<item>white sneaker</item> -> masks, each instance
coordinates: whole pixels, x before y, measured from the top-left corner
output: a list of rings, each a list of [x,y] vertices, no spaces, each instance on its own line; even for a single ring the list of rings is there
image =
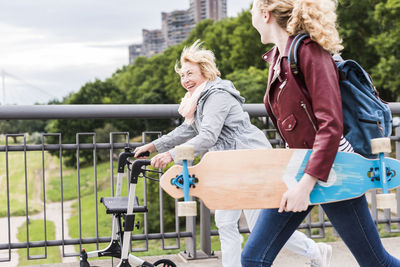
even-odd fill
[[[320,258],[312,259],[310,263],[311,267],[329,267],[332,255],[332,246],[324,243],[317,243],[318,247],[320,251]]]

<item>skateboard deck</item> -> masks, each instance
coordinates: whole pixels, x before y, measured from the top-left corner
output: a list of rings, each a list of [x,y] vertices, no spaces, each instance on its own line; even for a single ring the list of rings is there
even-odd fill
[[[195,187],[190,189],[190,195],[200,198],[209,209],[243,209],[278,208],[283,194],[290,187],[296,184],[302,177],[312,150],[308,149],[258,149],[252,150],[215,151],[206,153],[197,165],[188,167],[189,175],[195,178]],[[355,153],[338,152],[334,162],[327,183],[318,181],[310,196],[311,204],[321,204],[359,197],[369,190],[382,188],[379,173],[380,166],[379,159],[367,159]],[[182,172],[182,166],[174,165],[162,175],[160,183],[163,189],[174,198],[178,199],[184,196],[183,190],[172,183]],[[389,190],[400,186],[400,179],[395,173],[400,171],[400,161],[385,157],[383,161]]]

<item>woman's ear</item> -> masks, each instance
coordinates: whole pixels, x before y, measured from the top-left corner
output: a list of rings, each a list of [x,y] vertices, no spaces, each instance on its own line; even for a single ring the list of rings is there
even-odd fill
[[[264,22],[267,23],[269,22],[271,17],[271,13],[268,11],[263,11]]]

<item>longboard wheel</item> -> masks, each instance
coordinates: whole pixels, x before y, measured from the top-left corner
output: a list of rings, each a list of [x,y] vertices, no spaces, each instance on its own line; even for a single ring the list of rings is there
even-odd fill
[[[183,202],[178,202],[178,207],[177,205],[178,210],[177,212],[179,217],[188,216],[197,216],[197,205],[196,201],[181,201]]]
[[[390,153],[391,151],[391,147],[390,138],[376,138],[370,140],[371,144],[371,148],[372,154],[378,154],[382,152],[385,153],[385,152]]]
[[[396,199],[396,195],[393,193],[388,193],[384,194],[377,194],[376,196],[377,204],[377,208],[380,209],[387,209],[396,207],[397,202]]]
[[[177,161],[181,161],[185,160],[192,161],[194,160],[194,147],[190,145],[181,145],[175,147],[175,157]]]

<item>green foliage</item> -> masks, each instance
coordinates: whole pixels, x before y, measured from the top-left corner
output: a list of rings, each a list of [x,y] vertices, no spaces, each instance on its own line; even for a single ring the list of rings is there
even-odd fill
[[[399,45],[400,37],[399,33],[400,19],[400,0],[367,0],[363,1],[347,0],[340,0],[337,11],[338,17],[339,31],[343,40],[344,49],[343,54],[343,58],[351,58],[357,61],[370,73],[379,92],[381,97],[388,101],[399,101],[398,97],[400,90],[400,79],[397,74],[399,67]]]
[[[400,67],[400,19],[400,0],[388,0],[386,1],[381,1],[376,5],[374,15],[374,23],[378,26],[379,30],[378,33],[370,38],[369,43],[374,46],[377,52],[379,61],[373,68],[372,75],[380,89],[385,91],[386,94],[391,93],[391,100],[398,101],[400,100],[399,94],[400,86],[400,78],[397,74]]]
[[[260,36],[256,30],[252,26],[250,12],[244,11],[235,18],[229,18],[215,23],[214,27],[210,27],[208,35],[203,39],[207,47],[211,49],[216,55],[217,63],[223,76],[240,69],[246,69],[251,66],[254,66],[261,69],[266,67],[265,61],[261,60],[261,55],[269,49],[260,43]]]
[[[44,132],[46,125],[47,121],[31,120],[0,120],[0,134],[22,134],[27,133],[32,134],[36,132]],[[17,137],[12,137],[15,144],[17,141]]]
[[[111,80],[106,80],[108,81],[103,82],[99,80],[95,80],[94,82],[88,82],[81,88],[79,92],[71,95],[66,104],[105,104],[120,103],[124,103],[124,95],[123,91],[116,87]]]
[[[266,67],[265,62],[261,60],[261,55],[267,51],[269,46],[267,47],[261,44],[258,32],[252,27],[251,20],[251,15],[249,11],[244,11],[234,18],[228,18],[214,23],[210,20],[206,20],[199,23],[189,37],[184,43],[187,45],[191,45],[195,40],[200,39],[204,42],[204,46],[214,52],[216,59],[217,65],[222,74],[222,77],[226,77],[226,75],[236,70],[246,69],[252,66],[262,69]]]
[[[89,82],[84,85],[79,92],[71,95],[65,104],[122,104],[126,103],[126,94],[116,86],[112,80],[110,79],[104,82],[97,80],[93,82]],[[46,132],[58,133],[62,133],[62,139],[63,143],[77,143],[76,132],[89,133],[96,132],[96,129],[101,129],[108,123],[112,125],[109,129],[115,129],[117,132],[120,121],[93,119],[94,120],[84,119],[81,120],[54,120],[48,123],[46,127]],[[76,152],[72,151],[64,150],[63,153],[64,162],[67,166],[71,166],[75,165],[77,161]],[[93,151],[80,151],[80,163],[84,165],[93,163]],[[83,136],[79,138],[79,143],[93,143],[93,136]],[[123,125],[128,128],[133,126],[129,121]],[[53,154],[58,156],[58,151],[54,151]],[[49,138],[50,143],[52,138]],[[57,142],[54,137],[54,142]],[[95,142],[98,142],[97,137]]]
[[[376,33],[376,25],[372,22],[373,18],[373,9],[376,4],[380,2],[380,0],[367,0],[363,1],[347,0],[339,0],[337,9],[339,30],[340,35],[343,40],[343,44],[344,48],[342,56],[345,58],[351,58],[359,62],[367,70],[378,62],[377,61],[375,50],[372,46],[368,44],[368,39]]]
[[[260,103],[260,99],[262,100],[264,96],[266,87],[265,77],[268,77],[268,69],[262,70],[252,66],[247,69],[243,70],[237,70],[227,75],[226,78],[234,83],[236,88],[240,91],[241,95],[246,98],[246,103]]]

